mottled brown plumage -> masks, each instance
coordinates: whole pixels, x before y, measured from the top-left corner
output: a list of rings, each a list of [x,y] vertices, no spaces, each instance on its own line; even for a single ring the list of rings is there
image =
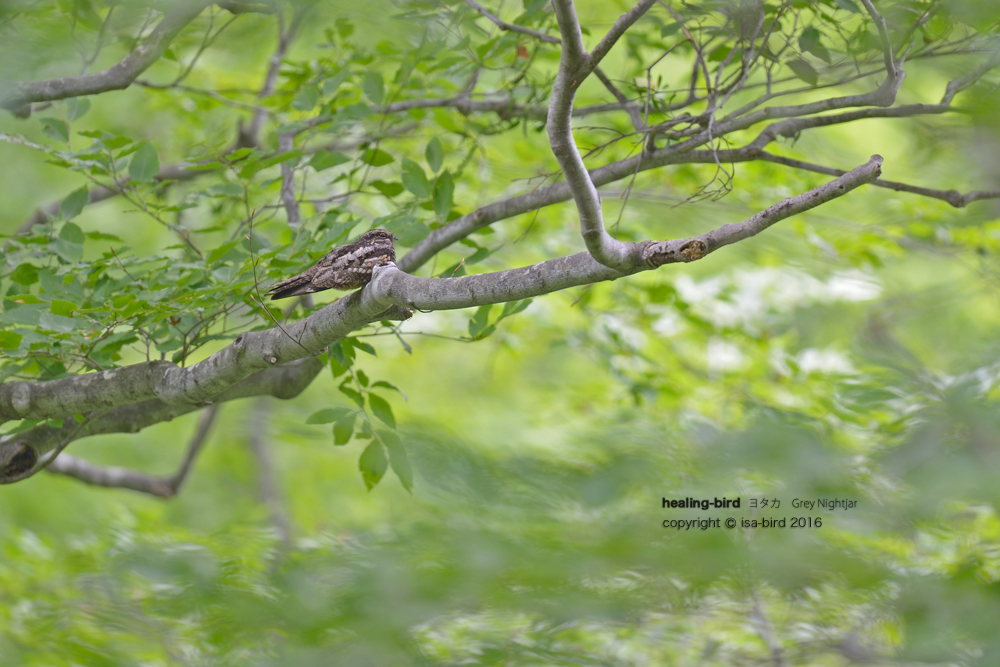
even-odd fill
[[[352,243],[335,248],[318,261],[316,265],[309,270],[270,286],[267,290],[273,300],[296,296],[332,289],[349,290],[361,287],[371,281],[373,267],[396,262],[393,242],[397,239],[394,235],[384,229],[374,229],[365,233]]]

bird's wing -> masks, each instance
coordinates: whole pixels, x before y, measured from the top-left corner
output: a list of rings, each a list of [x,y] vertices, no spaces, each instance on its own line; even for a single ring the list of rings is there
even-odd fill
[[[349,244],[335,248],[322,257],[315,266],[316,269],[321,269],[335,266],[340,259],[357,249],[354,244]]]
[[[342,257],[352,250],[351,246],[342,246],[333,249],[325,255],[311,268],[293,277],[286,279],[267,288],[267,293],[271,295],[272,300],[280,299],[322,291],[329,288],[314,285],[313,280],[318,274],[327,272],[323,269],[329,269]]]

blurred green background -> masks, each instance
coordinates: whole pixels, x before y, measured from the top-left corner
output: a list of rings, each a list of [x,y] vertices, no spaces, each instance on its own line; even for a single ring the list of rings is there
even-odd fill
[[[361,336],[378,355],[359,354],[355,367],[402,390],[389,398],[416,477],[410,494],[391,473],[369,492],[357,469],[363,442],[335,448],[329,426],[304,423],[317,410],[349,405],[328,371],[294,400],[252,399],[224,405],[181,495],[167,502],[46,473],[0,490],[0,665],[688,665],[997,664],[1000,563],[998,397],[998,207],[990,200],[957,210],[940,201],[866,187],[699,261],[539,298],[484,340],[468,341],[470,311],[418,314],[402,327],[410,352],[393,335]],[[988,85],[966,93],[967,115],[853,123],[783,141],[782,152],[849,169],[880,152],[887,178],[946,190],[998,187],[996,89]],[[642,174],[624,212],[623,233],[632,239],[682,237],[732,222],[827,179],[769,164],[738,164],[734,191],[723,199],[676,206],[712,177],[710,166],[684,166]],[[92,110],[72,127],[153,140],[163,165],[217,150],[231,142],[246,110],[182,90],[133,88],[92,98]],[[532,186],[516,181],[551,170],[554,162],[536,123],[481,137],[455,193],[461,213]],[[41,79],[78,68],[66,21],[74,3],[5,8],[0,79]],[[403,10],[432,12],[432,6],[317,4],[287,58],[292,71],[325,57],[324,33],[338,17],[354,24],[353,49],[418,40]],[[257,90],[276,40],[272,15],[243,15],[208,49],[187,83],[203,88]],[[571,203],[494,224],[495,233],[475,238],[498,251],[469,272],[515,267],[583,249]],[[0,144],[0,231],[9,235],[37,208],[83,185],[80,175],[46,163],[36,151]],[[95,462],[169,475],[180,460],[199,418],[195,413],[135,434],[94,437],[73,444],[68,452]],[[76,221],[83,230],[117,235],[140,258],[177,240],[118,198],[86,208]],[[980,59],[913,60],[899,103],[936,100],[945,84]],[[420,157],[429,138],[440,135],[452,165],[465,158],[469,140],[444,130],[465,119],[429,111],[392,150]],[[665,530],[664,518],[822,518],[820,528]],[[947,19],[992,31],[997,19],[994,3],[952,2]],[[661,498],[742,497],[741,510],[664,510]],[[598,36],[625,7],[581,2],[581,21]],[[40,121],[2,114],[0,130],[47,142]],[[856,500],[851,510],[792,510],[793,498]],[[259,226],[262,243],[278,245],[293,239],[281,215]],[[193,227],[234,220],[206,205],[184,212]],[[263,472],[248,443],[255,434],[267,444],[274,466]],[[277,506],[262,503],[259,485],[264,473],[277,482]],[[621,187],[608,186],[604,213],[612,221],[619,213]],[[368,221],[390,210],[372,197],[356,211]],[[168,82],[180,66],[164,61],[144,77]],[[308,78],[285,76],[283,110]],[[461,247],[441,253],[436,272],[470,253]],[[394,53],[385,50],[360,67],[392,68]],[[258,202],[278,199],[274,181],[259,184]],[[629,58],[616,51],[606,68],[630,72]],[[608,140],[597,128],[576,136],[586,146]],[[749,500],[780,498],[780,509],[750,509]],[[290,541],[282,541],[274,511],[288,518]],[[107,244],[87,240],[85,257],[97,257]],[[198,44],[198,32],[182,36],[177,51]],[[580,93],[583,101],[603,98],[596,84]],[[200,236],[208,249],[228,231]],[[199,350],[196,361],[226,344],[219,341]]]

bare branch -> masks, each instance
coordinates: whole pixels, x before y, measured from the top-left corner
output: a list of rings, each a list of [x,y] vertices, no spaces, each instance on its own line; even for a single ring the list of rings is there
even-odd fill
[[[906,192],[942,200],[957,208],[962,208],[975,201],[1000,198],[1000,190],[975,190],[963,193],[953,189],[949,190],[940,190],[905,184],[899,182],[877,179],[871,185],[902,192]],[[795,168],[829,175],[840,176],[848,173],[843,170],[827,167],[764,152],[759,155],[759,159]]]
[[[896,77],[898,70],[895,59],[893,54],[891,41],[888,33],[888,29],[886,21],[876,9],[871,0],[861,0],[863,4],[873,20],[877,28],[882,45],[884,62],[886,70],[890,77]]]
[[[635,173],[674,164],[701,163],[715,164],[716,159],[731,162],[745,162],[758,159],[766,146],[780,136],[790,136],[807,129],[849,122],[866,118],[905,117],[954,111],[952,107],[940,105],[907,105],[898,107],[861,109],[841,114],[804,118],[787,119],[767,126],[754,141],[740,149],[713,152],[688,149],[707,142],[707,132],[702,132],[689,142],[684,142],[605,165],[589,172],[589,177],[594,185],[599,187],[631,176]],[[490,224],[574,198],[568,183],[563,182],[539,188],[529,193],[487,205],[434,230],[397,263],[403,271],[413,272],[441,250]],[[737,119],[716,127],[717,137],[746,127]]]
[[[278,12],[281,21],[279,29],[279,36],[277,48],[270,58],[264,82],[257,96],[259,102],[273,93],[281,64],[307,10],[303,4],[295,8],[290,26],[285,27],[282,12]],[[255,146],[259,144],[259,135],[267,116],[267,110],[261,106],[258,106],[251,120],[250,126],[247,130],[243,131],[241,126],[241,144],[249,146]]]
[[[202,448],[210,428],[218,412],[219,406],[214,405],[204,411],[181,466],[172,476],[160,477],[127,468],[112,466],[101,466],[71,455],[63,453],[47,467],[47,471],[72,477],[91,485],[113,488],[124,488],[164,498],[171,498],[178,494],[181,486],[191,471],[195,459]]]
[[[474,100],[465,95],[461,95],[450,98],[432,98],[405,100],[391,103],[380,108],[373,107],[376,112],[388,114],[423,108],[436,108],[451,107],[466,115],[478,112],[494,112],[503,119],[522,117],[540,120],[546,120],[548,111],[545,107],[529,105],[517,102],[508,97]],[[572,109],[573,118],[622,109],[622,103],[600,104]]]
[[[559,39],[545,33],[532,29],[503,21],[473,0],[465,0],[467,4],[495,24],[499,28],[504,31],[514,32],[530,36],[548,43],[560,43]]]
[[[972,86],[989,71],[1000,65],[1000,48],[997,48],[987,62],[978,67],[967,75],[951,81],[947,85],[945,94],[941,101],[942,106],[950,103],[958,93]]]
[[[301,215],[294,187],[294,168],[286,161],[281,164],[282,181],[280,194],[282,202],[286,212],[287,220],[290,225],[296,225],[301,222]],[[282,133],[279,137],[279,152],[286,152],[291,151],[293,146],[293,135],[289,133]]]
[[[611,49],[632,25],[647,12],[650,7],[655,4],[656,0],[642,0],[630,10],[620,16],[612,27],[591,52],[587,60],[588,72],[596,68]]]
[[[383,294],[393,303],[423,310],[440,310],[498,303],[532,297],[571,287],[618,278],[628,275],[600,264],[587,252],[517,269],[450,279],[436,279],[416,277],[393,268],[381,270],[368,289],[377,294]],[[694,261],[724,246],[754,236],[779,221],[825,203],[877,178],[880,173],[881,157],[873,156],[868,162],[835,180],[807,192],[782,201],[740,223],[728,224],[701,235],[685,239],[624,244],[637,258],[630,273],[652,269],[670,263]]]
[[[603,71],[600,67],[594,69],[594,73],[605,87],[619,102],[629,115],[631,121],[635,129],[641,131],[646,125],[644,118],[643,109],[634,101],[627,98]]]
[[[255,401],[250,421],[249,438],[249,445],[257,463],[258,492],[261,500],[269,508],[272,523],[280,539],[287,545],[291,540],[291,523],[281,500],[275,471],[275,467],[267,441],[267,427],[269,419],[269,403],[264,397]]]
[[[41,81],[17,83],[0,96],[0,108],[15,109],[34,102],[57,100],[127,88],[138,76],[160,58],[176,35],[208,6],[212,4],[212,0],[180,0],[171,6],[155,29],[147,36],[137,48],[117,64],[101,72]]]
[[[628,250],[627,245],[610,236],[604,226],[600,197],[580,154],[572,135],[571,116],[574,97],[577,89],[589,70],[579,23],[572,0],[553,0],[563,44],[558,71],[552,93],[547,121],[547,127],[550,145],[563,173],[579,212],[581,232],[588,250],[598,262],[623,273],[628,273]]]
[[[179,469],[169,480],[169,487],[175,496],[182,485],[190,473],[191,469],[205,442],[208,432],[216,417],[222,404],[214,404],[203,412],[195,434],[190,443],[184,459]]]
[[[187,181],[215,170],[208,169],[202,170],[193,170],[189,168],[193,165],[187,163],[181,163],[174,165],[169,165],[161,169],[154,179],[160,182],[169,181]],[[34,214],[23,222],[15,232],[15,235],[25,234],[33,227],[54,217],[58,214],[62,200],[57,200],[37,209]],[[88,193],[88,205],[101,202],[119,195],[120,191],[102,186],[97,186],[90,189]]]

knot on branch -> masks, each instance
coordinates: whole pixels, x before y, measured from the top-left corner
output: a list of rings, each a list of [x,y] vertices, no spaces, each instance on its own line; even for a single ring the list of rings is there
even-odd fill
[[[668,263],[689,262],[698,260],[706,256],[709,252],[708,244],[700,239],[691,239],[689,240],[670,240],[658,242],[650,242],[642,251],[642,259],[648,265],[655,268]]]
[[[34,468],[38,461],[38,454],[34,447],[28,444],[20,444],[22,445],[6,448],[0,451],[0,478],[8,478],[18,476],[28,472]]]

